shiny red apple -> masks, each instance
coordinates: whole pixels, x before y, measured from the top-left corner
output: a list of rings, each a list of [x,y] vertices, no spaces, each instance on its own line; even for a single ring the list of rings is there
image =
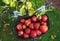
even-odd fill
[[[35,22],[36,22],[37,18],[36,20],[36,16],[32,16],[32,21]]]
[[[47,21],[48,17],[45,15],[42,16],[42,21]]]
[[[37,35],[36,31],[31,30],[33,31],[31,31],[31,36],[32,38],[36,38],[37,36]]]
[[[46,33],[48,30],[48,26],[44,25],[42,25],[40,26],[40,30],[42,33]]]
[[[41,24],[43,25],[47,25],[47,22],[42,21]]]
[[[37,20],[40,21],[41,20],[41,16],[38,16]]]
[[[34,24],[32,22],[29,26],[30,29],[34,29]]]
[[[34,26],[35,29],[39,29],[40,23],[35,23]]]
[[[31,19],[29,19],[25,21],[25,25],[28,26],[29,26],[30,22],[31,24]]]
[[[31,29],[29,28],[28,27],[25,31],[26,34],[30,34]]]
[[[23,23],[25,22],[25,19],[21,19],[20,22]]]
[[[29,35],[25,33],[24,34],[24,38],[29,38]]]
[[[18,36],[23,36],[24,31],[23,33],[23,31],[18,31]]]
[[[18,24],[16,27],[17,30],[22,30],[23,29],[22,24]]]
[[[39,30],[36,30],[37,35],[41,35],[43,33]]]

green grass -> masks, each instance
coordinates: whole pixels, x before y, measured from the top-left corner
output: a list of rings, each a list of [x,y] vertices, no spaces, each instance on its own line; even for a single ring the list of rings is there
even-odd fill
[[[56,8],[54,9],[50,12],[46,12],[47,16],[48,15],[50,22],[50,27],[48,33],[45,34],[40,37],[38,37],[37,41],[60,41],[60,10],[57,10]],[[13,20],[12,22],[13,18],[9,18],[10,15],[6,15],[2,17],[0,17],[0,40],[5,41],[19,41],[22,39],[18,39],[13,32],[14,25],[14,21]],[[37,9],[39,7],[44,4],[43,2],[47,1],[45,0],[46,1],[42,0],[29,0],[32,2],[33,6],[33,8]],[[10,24],[5,30],[4,25],[5,23],[6,25],[6,23]],[[53,34],[54,35],[56,36],[53,40],[51,36],[51,34],[54,38]],[[27,40],[22,40],[23,41],[31,41],[31,39]],[[12,34],[8,34],[11,33],[12,32]],[[3,31],[4,30],[6,31]],[[40,40],[40,38],[41,38],[41,39]]]

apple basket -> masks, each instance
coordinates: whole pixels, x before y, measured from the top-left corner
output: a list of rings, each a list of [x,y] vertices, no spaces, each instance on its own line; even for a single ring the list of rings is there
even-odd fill
[[[19,30],[17,30],[17,25],[21,23],[20,20],[23,19],[24,19],[26,20],[31,18],[36,15],[30,16],[26,15],[24,16],[20,16],[15,20],[14,27],[14,33],[16,34],[17,38],[24,39],[33,39],[33,41],[36,41],[34,39],[43,35],[49,31],[49,18],[46,14],[41,16],[47,16],[48,18],[46,22],[47,22],[48,30],[48,31],[36,36],[37,37],[30,37],[34,35],[35,34],[31,35],[30,36],[31,32],[30,30],[29,38],[26,38],[26,35],[25,37],[23,36],[19,36],[18,33]],[[26,28],[22,30],[25,34],[25,30],[30,27],[26,26]],[[42,18],[40,21],[40,23],[42,22]],[[46,23],[42,23],[44,25],[46,25]],[[44,29],[43,27],[42,29]],[[35,28],[34,30],[36,30]],[[37,20],[37,22],[38,22],[38,21]],[[32,23],[33,23],[33,22],[32,21]],[[36,22],[35,21],[35,23],[36,23]],[[42,25],[40,25],[40,26],[41,26]],[[38,29],[39,29],[39,28],[38,27]],[[32,30],[33,30],[33,29],[32,28]]]

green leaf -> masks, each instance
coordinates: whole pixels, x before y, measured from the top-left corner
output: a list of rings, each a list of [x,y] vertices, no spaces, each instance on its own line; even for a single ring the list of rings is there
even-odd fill
[[[19,0],[24,3],[27,1],[25,0]]]
[[[20,10],[20,14],[21,16],[25,15],[24,5],[23,7],[22,5],[22,8]]]
[[[0,14],[1,14],[3,10],[2,6],[0,6]]]
[[[10,5],[10,7],[15,7],[16,6],[15,2],[11,2]]]
[[[37,17],[45,14],[46,12],[47,11],[44,11],[36,13],[36,15]]]
[[[5,4],[9,4],[9,1],[11,0],[2,0]]]
[[[12,1],[13,0],[9,0],[9,5]]]
[[[32,8],[32,6],[31,2],[27,2],[27,8],[28,10]]]
[[[35,12],[33,8],[32,7],[29,11],[29,16],[32,16],[34,13]]]
[[[43,11],[39,14],[42,15],[43,15],[47,12],[45,11]]]
[[[16,1],[18,0],[14,0],[12,1]]]
[[[10,0],[10,7],[15,7],[16,5],[17,0],[12,0],[14,1]]]

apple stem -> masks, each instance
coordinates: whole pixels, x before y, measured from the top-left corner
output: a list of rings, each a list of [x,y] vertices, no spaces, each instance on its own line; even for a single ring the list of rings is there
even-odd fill
[[[33,37],[32,41],[36,41],[35,37],[34,39]]]

